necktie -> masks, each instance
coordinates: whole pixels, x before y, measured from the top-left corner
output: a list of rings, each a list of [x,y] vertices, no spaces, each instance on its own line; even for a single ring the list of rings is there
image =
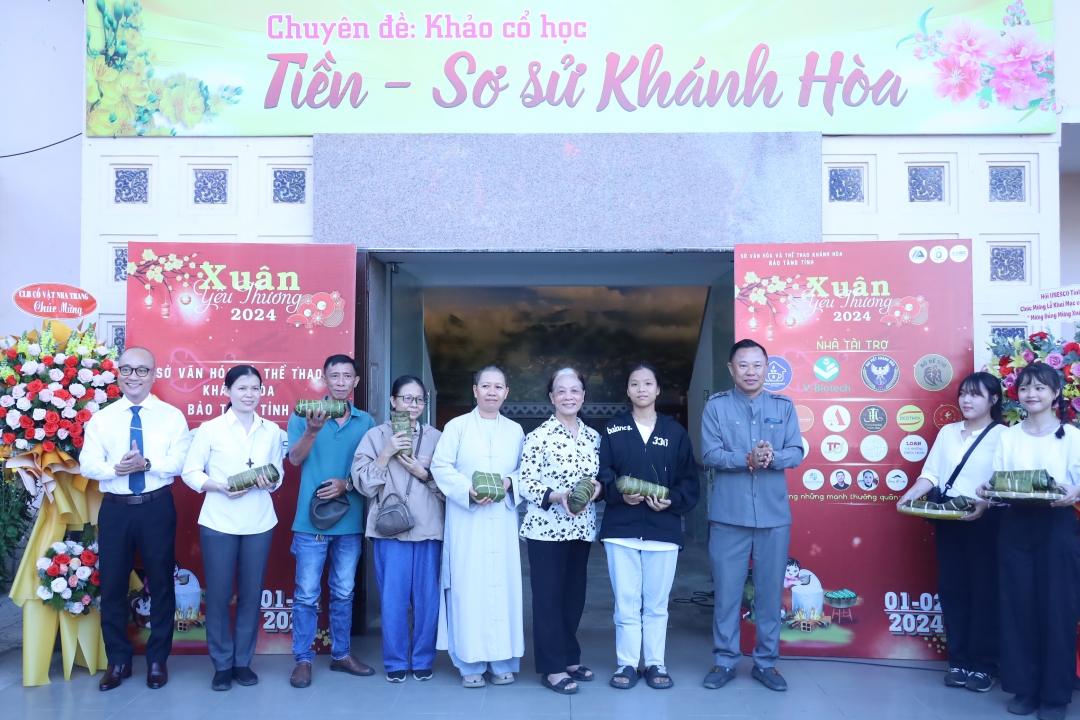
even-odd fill
[[[142,425],[139,414],[142,408],[139,406],[132,406],[131,411],[133,416],[130,427],[129,450],[131,441],[135,442],[141,455],[144,451]],[[128,474],[129,487],[132,493],[137,495],[143,493],[145,488],[145,473],[141,471]]]

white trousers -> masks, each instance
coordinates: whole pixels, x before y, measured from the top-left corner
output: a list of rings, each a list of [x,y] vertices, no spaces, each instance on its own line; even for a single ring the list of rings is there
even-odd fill
[[[636,668],[644,648],[644,666],[664,665],[669,598],[678,559],[678,550],[642,551],[605,541],[609,572],[615,596],[616,653],[618,665]]]

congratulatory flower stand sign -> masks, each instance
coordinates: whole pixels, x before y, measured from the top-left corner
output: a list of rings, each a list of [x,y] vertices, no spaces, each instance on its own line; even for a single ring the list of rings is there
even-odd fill
[[[948,0],[931,5],[925,0],[861,3],[833,0],[756,3],[628,0],[617,4],[549,0],[527,7],[489,0],[401,0],[395,4],[322,0],[287,0],[268,6],[259,0],[162,0],[147,8],[133,0],[87,1],[86,123],[88,136],[184,135],[225,136],[371,132],[384,133],[817,131],[836,134],[1049,133],[1057,130],[1052,0]]]

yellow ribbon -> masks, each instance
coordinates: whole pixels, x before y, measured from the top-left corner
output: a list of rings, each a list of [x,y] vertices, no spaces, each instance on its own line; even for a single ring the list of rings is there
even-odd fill
[[[55,542],[61,541],[68,530],[83,530],[87,523],[96,526],[102,499],[98,484],[80,475],[78,462],[62,450],[45,451],[39,445],[6,461],[7,468],[16,471],[29,492],[36,495],[38,486],[45,488],[45,495],[10,591],[12,601],[23,608],[23,686],[49,685],[48,671],[57,631],[60,631],[65,679],[69,679],[74,663],[86,667],[92,675],[107,665],[100,625],[100,616],[95,610],[85,615],[75,616],[65,610],[57,611],[45,605],[35,593],[40,584],[36,563]]]

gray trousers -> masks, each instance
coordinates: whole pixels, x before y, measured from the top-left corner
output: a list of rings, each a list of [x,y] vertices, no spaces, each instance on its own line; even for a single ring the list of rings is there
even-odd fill
[[[779,657],[783,585],[789,547],[790,527],[757,528],[710,522],[709,550],[712,563],[715,598],[713,631],[715,665],[733,669],[742,656],[740,645],[740,625],[744,587],[748,575],[749,561],[753,558],[753,577],[757,643],[753,652],[754,664],[763,669],[774,667]]]
[[[206,634],[209,653],[216,671],[226,671],[236,667],[248,667],[254,654],[257,642],[263,584],[269,556],[273,530],[251,535],[234,535],[219,532],[200,525],[200,537],[205,574]],[[236,605],[234,629],[230,631],[230,604],[236,580]]]

